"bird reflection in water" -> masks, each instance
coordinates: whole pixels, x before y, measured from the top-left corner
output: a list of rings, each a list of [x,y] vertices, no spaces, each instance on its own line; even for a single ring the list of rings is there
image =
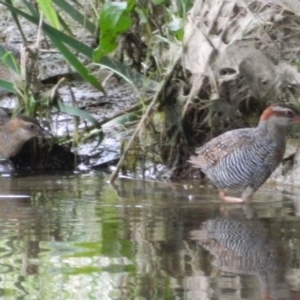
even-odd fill
[[[231,273],[223,274],[217,279],[216,286],[217,299],[224,299],[221,295],[227,294],[226,300],[230,292],[236,300],[236,291],[241,290],[243,282],[242,278],[236,275],[254,275],[258,277],[260,288],[260,295],[261,299],[277,300],[282,299],[290,299],[288,284],[285,281],[286,255],[284,246],[277,240],[271,238],[269,232],[260,221],[232,219],[228,218],[219,218],[217,219],[212,219],[202,223],[201,230],[195,230],[191,232],[192,239],[197,240],[201,246],[210,252],[213,256],[213,264],[218,270]],[[253,294],[250,298],[246,297],[246,299],[257,299]]]

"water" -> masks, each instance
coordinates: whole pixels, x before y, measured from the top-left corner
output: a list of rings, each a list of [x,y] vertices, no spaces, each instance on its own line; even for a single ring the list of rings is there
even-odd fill
[[[300,299],[300,191],[282,191],[272,188],[263,188],[256,194],[251,205],[224,205],[218,200],[215,189],[211,187],[197,187],[199,183],[158,183],[123,179],[117,181],[117,187],[112,187],[106,183],[107,177],[102,174],[64,176],[60,175],[0,178],[0,299],[114,299],[118,300],[137,299],[186,299],[190,300],[275,299]]]

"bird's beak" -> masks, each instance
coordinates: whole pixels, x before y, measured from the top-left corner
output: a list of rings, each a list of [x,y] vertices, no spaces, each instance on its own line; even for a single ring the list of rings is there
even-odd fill
[[[39,135],[43,137],[50,137],[51,136],[51,132],[49,130],[42,127],[40,127]]]
[[[296,115],[293,119],[293,122],[296,123],[300,123],[300,115]]]
[[[42,121],[41,123],[40,121],[39,132],[39,136],[45,137],[49,137],[53,135],[52,134],[50,130],[50,126],[48,122],[46,121]]]

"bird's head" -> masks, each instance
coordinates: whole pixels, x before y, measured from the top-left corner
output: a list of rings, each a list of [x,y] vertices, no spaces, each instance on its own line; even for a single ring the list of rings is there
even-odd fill
[[[18,139],[21,141],[25,142],[30,139],[37,136],[44,136],[46,131],[42,128],[37,120],[33,118],[25,116],[18,116],[10,119],[7,124],[7,128],[14,138]]]
[[[24,116],[18,116],[10,118],[6,123],[0,125],[0,157],[5,158],[9,158],[17,154],[25,142],[26,142],[32,138],[38,136],[42,136],[47,135],[45,131],[40,125],[36,119],[30,117]]]
[[[265,109],[260,118],[261,123],[262,122],[266,122],[277,127],[286,127],[291,124],[294,123],[300,123],[300,114],[293,109],[289,106],[285,104],[281,103],[277,103],[270,106]]]

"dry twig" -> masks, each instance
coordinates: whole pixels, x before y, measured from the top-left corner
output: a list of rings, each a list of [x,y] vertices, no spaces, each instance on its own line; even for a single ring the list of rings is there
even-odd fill
[[[128,152],[141,127],[147,118],[160,97],[161,97],[164,92],[164,90],[171,77],[181,58],[182,53],[180,52],[176,58],[171,68],[167,74],[164,77],[158,90],[154,96],[152,101],[148,107],[145,113],[137,126],[122,155],[117,165],[115,170],[111,176],[109,180],[109,184],[113,184],[116,178]]]

